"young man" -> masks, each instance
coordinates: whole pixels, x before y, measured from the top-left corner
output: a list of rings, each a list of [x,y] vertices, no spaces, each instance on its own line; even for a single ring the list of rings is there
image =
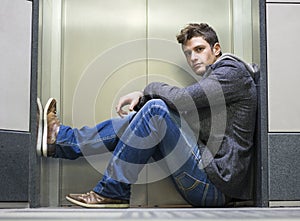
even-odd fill
[[[231,54],[222,54],[220,45],[215,32],[208,24],[200,24],[190,24],[181,31],[177,38],[186,57],[188,63],[196,75],[203,76],[199,82],[184,88],[177,87],[157,82],[148,84],[143,92],[134,92],[120,98],[116,111],[122,118],[111,119],[101,123],[92,128],[85,127],[81,129],[72,128],[61,124],[56,116],[56,103],[55,99],[50,99],[45,107],[44,118],[43,155],[49,157],[73,159],[97,150],[101,151],[107,149],[112,152],[112,157],[102,178],[91,192],[84,194],[70,194],[66,197],[70,202],[85,207],[129,207],[130,185],[136,182],[139,173],[152,156],[158,162],[165,158],[164,164],[169,171],[178,190],[187,202],[194,206],[202,207],[223,206],[232,198],[245,199],[251,198],[250,167],[251,162],[257,103],[256,88],[252,75],[253,68]],[[129,110],[135,110],[134,114],[129,114],[122,108],[129,104]]]

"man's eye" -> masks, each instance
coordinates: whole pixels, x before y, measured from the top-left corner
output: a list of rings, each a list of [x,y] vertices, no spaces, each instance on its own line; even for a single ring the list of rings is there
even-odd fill
[[[196,48],[195,51],[199,53],[200,52],[204,49],[202,48]]]

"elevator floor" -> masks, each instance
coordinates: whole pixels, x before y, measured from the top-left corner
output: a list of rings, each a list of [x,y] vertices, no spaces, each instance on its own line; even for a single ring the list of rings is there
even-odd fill
[[[54,220],[58,220],[62,221],[66,220],[70,221],[85,220],[103,220],[101,221],[109,220],[120,221],[129,220],[144,220],[148,221],[155,220],[205,220],[207,221],[212,220],[216,221],[229,220],[240,220],[247,221],[262,220],[275,221],[280,220],[284,221],[291,220],[300,220],[300,208],[232,208],[216,209],[180,208],[164,209],[166,208],[141,208],[119,209],[86,209],[70,207],[71,208],[44,208],[32,209],[28,208],[24,209],[0,209],[0,220],[45,220],[49,221]]]

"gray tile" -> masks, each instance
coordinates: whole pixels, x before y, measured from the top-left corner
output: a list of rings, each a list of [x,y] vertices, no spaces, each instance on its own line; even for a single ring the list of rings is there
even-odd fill
[[[163,208],[141,208],[119,209],[85,209],[72,207],[70,208],[54,208],[24,209],[4,209],[0,210],[0,220],[50,220],[95,220],[169,220],[242,220],[266,220],[270,221],[274,220],[300,220],[300,208],[235,208],[213,209],[177,208],[167,209]]]

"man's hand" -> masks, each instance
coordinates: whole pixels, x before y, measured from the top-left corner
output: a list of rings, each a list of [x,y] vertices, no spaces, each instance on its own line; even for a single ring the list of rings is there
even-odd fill
[[[143,96],[143,93],[139,91],[134,91],[136,92],[133,92],[121,97],[116,107],[116,111],[120,117],[123,117],[129,113],[123,109],[124,106],[129,105],[129,111],[133,111],[135,106],[139,103],[139,99]]]

